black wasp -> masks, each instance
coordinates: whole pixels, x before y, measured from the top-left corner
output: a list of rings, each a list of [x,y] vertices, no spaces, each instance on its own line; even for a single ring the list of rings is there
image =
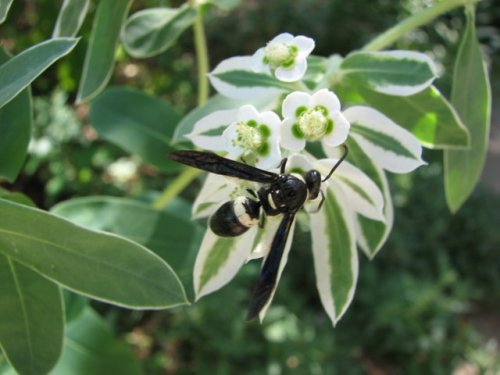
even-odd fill
[[[314,200],[321,195],[321,199],[318,205],[318,211],[325,198],[321,189],[321,184],[327,180],[346,157],[348,152],[347,146],[343,145],[344,153],[330,171],[326,177],[322,179],[320,173],[313,169],[302,175],[285,173],[287,158],[283,159],[279,166],[280,174],[263,170],[207,152],[185,150],[172,152],[168,156],[171,160],[206,171],[217,174],[264,184],[257,192],[247,190],[252,194],[253,198],[242,196],[224,203],[218,209],[209,219],[209,226],[216,235],[230,237],[241,235],[251,227],[258,224],[262,215],[283,215],[282,219],[272,241],[271,248],[265,260],[255,289],[253,294],[247,315],[247,319],[252,319],[257,316],[269,299],[276,284],[279,267],[289,232],[296,213],[304,204],[308,200]]]

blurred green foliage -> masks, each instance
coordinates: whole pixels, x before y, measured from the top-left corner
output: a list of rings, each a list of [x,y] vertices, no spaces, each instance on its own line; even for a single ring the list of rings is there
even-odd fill
[[[500,261],[497,253],[500,248],[500,196],[479,188],[457,215],[451,216],[446,208],[441,179],[442,169],[438,154],[427,152],[423,157],[431,164],[410,175],[399,176],[391,181],[396,203],[395,226],[387,244],[373,262],[362,257],[356,296],[346,315],[334,329],[322,308],[315,289],[309,240],[302,229],[297,232],[292,253],[274,302],[263,325],[244,322],[244,315],[250,292],[258,272],[257,263],[247,265],[230,285],[191,306],[160,312],[133,312],[92,302],[105,318],[134,349],[148,374],[447,374],[466,361],[484,373],[500,373],[498,341],[485,341],[490,336],[500,338]],[[100,194],[113,195],[146,195],[168,183],[168,178],[142,165],[116,147],[99,139],[87,123],[85,106],[72,107],[86,46],[82,42],[70,57],[36,81],[33,88],[35,118],[34,139],[24,171],[12,189],[26,192],[42,207],[48,207],[68,197]],[[344,53],[358,47],[405,16],[424,1],[380,1],[375,2],[331,0],[297,1],[248,1],[228,15],[219,10],[207,19],[207,33],[212,65],[229,56],[249,53],[282,30],[312,36],[317,42],[317,52],[334,51]],[[179,44],[157,58],[137,62],[120,52],[114,78],[115,83],[134,86],[165,99],[184,112],[195,105],[196,71],[191,34],[181,36]],[[60,3],[50,0],[14,1],[8,23],[1,25],[2,39],[9,51],[18,52],[50,36]],[[425,47],[444,63],[450,61],[457,38],[448,25],[462,21],[453,13],[439,21],[435,27],[420,29],[398,43],[404,48]],[[478,31],[492,60],[500,48],[500,3],[486,0],[479,5]],[[120,157],[137,164],[137,170],[125,183],[114,178],[109,168]],[[145,0],[134,2],[132,12],[144,7],[179,4],[173,1]],[[83,25],[84,40],[89,36],[91,16]],[[193,197],[199,187],[194,184],[183,195]],[[494,318],[488,327],[478,323],[491,314]],[[446,89],[448,76],[440,84]]]

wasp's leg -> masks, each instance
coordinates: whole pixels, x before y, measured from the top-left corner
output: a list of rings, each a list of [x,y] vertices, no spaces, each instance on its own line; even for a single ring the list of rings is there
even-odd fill
[[[320,190],[321,198],[321,199],[316,209],[312,211],[311,212],[311,213],[315,213],[319,211],[321,208],[325,200],[325,196],[322,190]]]
[[[287,158],[283,158],[278,166],[279,170],[280,168],[280,173],[283,174],[284,174],[287,161]]]
[[[259,222],[258,224],[259,228],[263,229],[262,228],[264,227],[267,217],[264,210],[262,210],[262,212],[259,218]]]
[[[257,194],[253,189],[247,188],[246,187],[246,191],[253,196],[253,197],[258,198]]]

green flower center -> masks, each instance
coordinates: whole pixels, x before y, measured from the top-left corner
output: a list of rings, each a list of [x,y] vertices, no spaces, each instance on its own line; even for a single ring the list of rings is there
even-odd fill
[[[236,131],[237,135],[236,139],[232,140],[234,146],[243,148],[249,150],[255,149],[260,147],[264,141],[263,137],[256,127],[253,120],[246,123],[241,121],[237,125]]]
[[[322,106],[318,106],[308,109],[302,109],[300,114],[297,116],[298,120],[296,124],[294,124],[294,134],[300,138],[304,138],[309,141],[315,141],[319,140],[326,135],[332,133],[334,124],[332,119],[328,115],[328,110]]]
[[[283,43],[268,43],[264,50],[265,57],[264,58],[264,63],[268,64],[274,69],[281,66],[284,67],[291,67],[295,62],[295,58],[298,52],[298,48],[295,46],[288,46]]]

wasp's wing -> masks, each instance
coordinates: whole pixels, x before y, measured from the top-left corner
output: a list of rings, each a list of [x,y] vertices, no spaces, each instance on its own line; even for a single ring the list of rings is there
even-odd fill
[[[167,155],[170,159],[181,163],[190,166],[213,173],[226,176],[262,183],[270,183],[278,176],[274,173],[263,170],[219,156],[213,153],[208,152],[192,151],[184,150],[182,151],[175,151]]]
[[[295,212],[285,214],[279,226],[272,242],[271,248],[262,268],[257,285],[253,293],[247,315],[248,320],[252,319],[258,315],[270,298],[275,286],[282,257],[290,230],[295,216]]]

